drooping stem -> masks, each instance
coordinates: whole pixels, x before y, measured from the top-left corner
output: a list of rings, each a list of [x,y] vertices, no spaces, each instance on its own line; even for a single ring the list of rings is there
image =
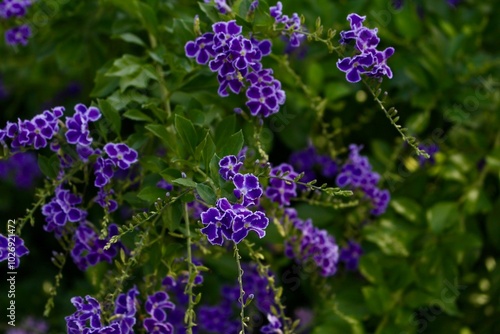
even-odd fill
[[[237,243],[235,243],[234,246],[234,256],[235,256],[238,269],[238,279],[240,294],[239,300],[241,307],[240,316],[241,320],[241,324],[242,330],[241,328],[240,334],[244,334],[245,332],[245,319],[244,310],[245,306],[244,299],[244,295],[245,293],[243,289],[243,283],[242,279],[244,271],[242,269],[240,260],[241,258],[238,248]]]

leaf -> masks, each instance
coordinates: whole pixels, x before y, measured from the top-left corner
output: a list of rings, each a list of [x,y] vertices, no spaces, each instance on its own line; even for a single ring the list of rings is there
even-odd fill
[[[369,281],[374,284],[381,284],[383,281],[383,273],[380,264],[378,261],[379,256],[373,253],[369,253],[371,254],[364,255],[360,257],[359,267],[360,271],[365,278]],[[377,253],[380,254],[380,252]]]
[[[196,185],[196,189],[199,195],[202,199],[204,201],[208,204],[213,205],[215,205],[216,199],[216,195],[212,188],[210,186],[203,184],[199,183]]]
[[[181,116],[176,114],[174,120],[174,125],[180,139],[189,149],[192,155],[194,154],[196,146],[198,142],[198,136],[194,126],[191,121]]]
[[[137,197],[150,203],[155,202],[159,197],[160,199],[165,197],[166,191],[163,189],[157,187],[151,186],[147,186],[142,189],[137,195]]]
[[[120,136],[121,128],[121,118],[119,113],[112,105],[109,101],[100,99],[98,101],[99,108],[110,126],[113,131],[119,136]]]
[[[214,6],[214,5],[210,3],[206,3],[198,2],[198,4],[200,8],[212,22],[213,23],[215,23],[219,21],[219,15],[217,10]]]
[[[240,152],[242,148],[244,143],[244,139],[242,130],[239,130],[239,131],[232,135],[228,138],[227,139],[225,143],[219,151],[219,156],[236,155]]]
[[[453,202],[441,202],[428,209],[426,215],[428,224],[431,230],[436,233],[441,233],[446,229],[451,227],[459,222],[460,215],[459,210],[457,203]]]
[[[136,35],[131,33],[123,33],[123,34],[111,36],[113,37],[111,38],[120,39],[126,42],[139,45],[145,47],[146,46],[142,39]]]
[[[173,185],[174,184],[179,185],[192,188],[196,188],[197,184],[197,183],[190,179],[186,178],[179,178],[177,179],[172,180]]]
[[[408,220],[413,223],[420,224],[422,219],[423,219],[422,214],[422,207],[414,200],[410,198],[406,197],[398,197],[390,200],[390,205],[397,213],[401,215]]]
[[[145,128],[159,138],[166,142],[169,142],[170,136],[164,125],[154,124],[149,124],[145,126]]]
[[[362,292],[364,296],[366,303],[368,307],[374,314],[381,315],[390,310],[391,308],[391,297],[389,292],[386,288],[382,286],[374,287],[368,286],[362,287]]]
[[[153,122],[152,118],[151,118],[147,115],[139,110],[135,109],[129,109],[131,110],[127,110],[123,115],[124,117],[132,120],[139,121]]]
[[[168,168],[160,172],[160,174],[163,178],[169,182],[172,182],[173,180],[182,178],[182,174],[181,171],[178,170],[173,168]]]
[[[42,155],[38,155],[38,165],[43,174],[47,176],[47,177],[51,179],[55,179],[57,176],[59,171],[59,167],[60,163],[58,157],[54,154],[49,158]]]
[[[214,140],[215,144],[217,147],[222,145],[223,143],[227,141],[230,136],[234,133],[236,124],[236,118],[234,114],[223,119],[216,125],[215,132]]]

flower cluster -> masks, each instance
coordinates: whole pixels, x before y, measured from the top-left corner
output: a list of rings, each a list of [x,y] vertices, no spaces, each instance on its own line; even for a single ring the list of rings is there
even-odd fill
[[[318,153],[313,145],[310,145],[302,150],[293,153],[289,159],[290,164],[297,170],[301,171],[304,175],[301,179],[302,182],[308,182],[317,178],[316,171],[317,169],[319,171],[320,175],[326,178],[332,178],[338,173],[338,165],[329,155],[325,154],[322,155]]]
[[[32,4],[32,0],[3,0],[0,4],[0,18],[7,19],[17,17],[22,17],[26,15],[28,9]],[[10,29],[5,32],[5,39],[8,45],[27,45],[28,39],[32,35],[31,28],[26,24],[16,27]]]
[[[269,220],[262,211],[257,211],[253,212],[243,205],[239,204],[231,204],[226,198],[220,198],[217,202],[215,207],[210,208],[201,214],[201,221],[205,226],[200,231],[207,236],[209,242],[214,245],[222,245],[225,239],[238,243],[244,239],[250,231],[255,231],[260,238],[265,237],[265,230],[269,224]]]
[[[7,181],[13,181],[16,187],[24,189],[32,188],[36,181],[41,176],[41,172],[38,166],[36,156],[33,152],[18,152],[5,161],[0,161],[0,179]]]
[[[354,271],[358,269],[359,261],[360,256],[363,254],[363,250],[359,244],[351,240],[350,239],[347,246],[341,249],[340,254],[339,260],[345,264],[346,269],[350,271]]]
[[[23,240],[18,236],[12,236],[6,237],[0,234],[0,262],[7,260],[9,263],[9,270],[19,267],[20,263],[20,257],[29,254],[29,251],[24,244],[24,240]],[[13,255],[8,256],[12,253]]]
[[[94,298],[87,295],[84,300],[82,297],[74,297],[70,300],[77,310],[72,315],[65,317],[68,334],[78,334],[82,333],[95,334],[99,333],[112,334],[130,334],[134,333],[133,327],[136,322],[135,315],[137,310],[136,307],[137,299],[136,297],[139,293],[135,286],[125,294],[120,294],[115,301],[115,313],[111,318],[113,319],[109,325],[104,325],[101,317],[102,311],[99,302]]]
[[[283,6],[279,0],[276,5],[270,7],[270,14],[275,20],[275,24],[283,24],[284,26],[282,32],[283,35],[287,35],[289,39],[289,44],[290,48],[297,48],[300,46],[301,42],[305,40],[305,35],[301,31],[301,18],[297,13],[293,13],[291,17],[282,14],[282,10]]]
[[[337,176],[336,181],[337,186],[342,187],[348,186],[362,190],[367,198],[371,201],[373,208],[371,213],[378,216],[385,212],[390,200],[390,192],[386,189],[383,190],[376,187],[380,179],[380,175],[372,170],[372,166],[369,162],[367,157],[361,156],[359,153],[362,147],[353,144],[349,146],[350,153],[348,159]]]
[[[377,35],[378,29],[370,29],[362,25],[366,17],[354,13],[348,15],[346,19],[350,21],[351,30],[340,32],[341,40],[339,41],[343,44],[354,41],[356,50],[360,53],[352,57],[346,57],[337,61],[337,66],[341,71],[345,72],[347,81],[353,83],[361,81],[361,74],[365,74],[372,77],[380,78],[384,75],[392,79],[392,72],[387,63],[387,59],[394,54],[394,47],[389,47],[382,51],[376,49],[380,41]]]
[[[320,270],[322,277],[329,277],[336,273],[339,260],[339,248],[334,239],[327,231],[316,228],[312,223],[312,219],[302,220],[298,217],[296,210],[292,208],[288,208],[285,212],[285,219],[291,222],[294,228],[299,232],[299,236],[293,236],[287,240],[285,253],[289,258],[293,258],[299,263],[307,263],[312,260]]]
[[[254,38],[248,39],[242,36],[242,27],[236,24],[235,20],[227,22],[219,22],[212,25],[213,33],[209,32],[200,36],[194,41],[187,42],[185,46],[186,57],[195,58],[198,63],[203,65],[209,63],[209,67],[212,72],[217,72],[219,84],[218,94],[222,97],[229,96],[228,89],[238,95],[246,87],[247,106],[252,116],[267,117],[279,111],[279,106],[285,103],[285,93],[281,88],[281,83],[273,77],[273,71],[269,69],[263,69],[261,62],[262,57],[271,54],[271,42],[267,40],[259,41]]]
[[[16,151],[22,148],[27,148],[32,147],[38,150],[47,146],[49,141],[58,133],[59,129],[58,119],[64,114],[64,107],[55,107],[51,111],[47,110],[29,120],[18,120],[18,122],[7,122],[5,129],[0,129],[0,142],[5,142],[7,139],[10,140],[10,146],[12,150]]]
[[[294,180],[298,175],[298,173],[296,173],[291,165],[284,163],[271,169],[270,174],[269,184],[266,190],[265,195],[272,201],[277,203],[281,206],[290,206],[290,199],[297,196],[297,186]]]
[[[72,222],[74,223],[79,222],[86,218],[87,214],[85,210],[77,208],[77,205],[82,203],[82,198],[70,192],[70,190],[64,189],[61,185],[55,189],[55,195],[49,203],[45,204],[42,208],[42,213],[45,217],[47,223],[43,228],[48,232],[54,231],[57,235],[61,234],[63,228],[67,222]]]
[[[122,246],[120,242],[114,243],[107,250],[103,249],[112,237],[118,234],[118,228],[115,224],[111,224],[108,228],[108,237],[100,240],[97,234],[89,223],[84,222],[80,224],[74,234],[73,239],[75,243],[71,253],[73,260],[79,269],[83,271],[92,266],[104,261],[111,263],[114,257],[118,254],[119,250]]]
[[[211,306],[207,305],[201,306],[198,311],[200,329],[204,332],[213,333],[226,333],[235,334],[240,332],[241,328],[241,320],[237,320],[237,315],[235,311],[239,305],[240,290],[238,285],[222,286],[220,293],[222,297],[220,304]],[[268,277],[262,276],[259,273],[256,265],[250,264],[243,264],[242,267],[244,274],[242,278],[243,289],[246,297],[253,295],[253,300],[252,304],[261,312],[265,314],[271,313],[272,308],[275,307],[274,301],[275,299],[274,293],[269,287]],[[273,274],[269,271],[267,274],[271,279]]]

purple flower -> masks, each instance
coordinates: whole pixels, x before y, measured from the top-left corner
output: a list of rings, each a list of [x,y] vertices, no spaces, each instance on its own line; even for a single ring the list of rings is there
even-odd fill
[[[70,299],[72,303],[76,309],[75,313],[65,318],[67,325],[67,329],[68,333],[82,333],[75,330],[86,328],[88,320],[90,328],[98,328],[102,327],[101,318],[101,308],[99,303],[96,299],[88,295],[85,297],[86,303],[82,297],[74,297]]]
[[[32,152],[18,152],[9,158],[8,160],[0,161],[0,178],[9,181],[14,181],[16,187],[27,189],[32,188],[37,179],[42,175],[37,163],[37,156]]]
[[[266,334],[281,334],[284,332],[280,329],[282,329],[282,325],[279,319],[275,316],[269,313],[268,312],[267,317],[269,324],[261,328],[261,333]]]
[[[134,330],[133,328],[136,323],[137,302],[138,304],[137,296],[139,292],[135,286],[126,293],[120,294],[117,298],[115,302],[115,310],[113,318],[114,318],[113,322],[116,322],[119,326],[120,334],[133,334]]]
[[[28,42],[29,37],[31,37],[32,33],[31,28],[27,25],[21,25],[21,26],[10,29],[5,32],[5,37],[6,43],[13,46],[16,45],[21,45],[26,46]]]
[[[440,151],[439,150],[439,146],[436,144],[432,143],[429,145],[422,145],[424,144],[419,145],[419,149],[426,151],[429,154],[430,158],[428,159],[422,156],[418,156],[418,161],[420,166],[422,167],[429,163],[430,165],[434,165],[435,163],[435,154]]]
[[[0,262],[7,260],[9,271],[19,267],[20,263],[20,257],[29,254],[29,251],[24,244],[24,240],[22,240],[19,236],[11,235],[6,237],[0,233]]]
[[[124,143],[112,144],[114,143],[109,143],[104,146],[104,150],[107,154],[113,163],[121,169],[125,170],[129,168],[131,164],[138,162],[138,153],[133,149],[129,147]]]
[[[337,61],[337,68],[346,73],[346,80],[351,83],[360,82],[361,78],[360,74],[368,73],[367,67],[373,66],[374,62],[373,56],[370,54],[366,54],[362,55],[358,55],[353,57],[354,58],[347,57]]]
[[[169,191],[172,191],[174,189],[173,185],[162,179],[163,180],[158,181],[156,185],[156,187]]]
[[[223,179],[227,181],[232,180],[234,176],[238,173],[240,169],[243,164],[237,157],[233,155],[229,155],[222,158],[219,162],[219,173]]]
[[[225,238],[230,241],[232,237],[232,222],[235,214],[233,213],[231,205],[226,198],[222,198],[217,201],[215,208],[210,208],[201,214],[201,220],[205,227],[201,229],[201,232],[207,236],[209,242],[213,245],[222,245]]]
[[[263,238],[266,235],[265,230],[269,224],[269,220],[264,213],[260,211],[252,212],[244,207],[234,218],[233,227],[233,231],[232,240],[236,243],[240,242],[248,235],[249,231],[253,231],[258,234],[259,238]]]
[[[194,41],[188,41],[185,46],[185,54],[190,58],[196,58],[196,62],[203,65],[207,64],[210,58],[215,56],[215,53],[213,49],[213,43],[214,33],[205,33]]]
[[[265,195],[271,200],[277,203],[281,206],[290,206],[290,199],[297,196],[297,191],[296,193],[297,186],[293,180],[298,176],[291,165],[284,163],[280,165],[271,169],[269,183],[268,187],[266,190]]]
[[[0,4],[0,17],[6,19],[14,17],[21,17],[25,15],[27,11],[27,9],[31,4],[31,0],[3,0]]]
[[[116,211],[118,207],[118,203],[115,200],[111,199],[111,195],[115,194],[112,188],[110,191],[106,191],[102,188],[99,188],[99,190],[96,198],[95,201],[97,203],[109,213]]]
[[[385,74],[388,78],[392,78],[392,72],[387,63],[387,59],[394,54],[394,48],[390,47],[382,51],[375,50],[381,40],[377,37],[378,28],[372,29],[364,27],[363,23],[366,17],[354,13],[348,15],[347,18],[350,22],[351,30],[340,32],[341,39],[340,43],[345,44],[351,41],[355,41],[355,48],[360,53],[351,57],[347,57],[337,61],[337,66],[341,71],[345,72],[347,81],[353,83],[361,81],[361,74],[365,74],[377,78],[382,78]]]
[[[159,291],[154,294],[148,297],[145,306],[146,311],[158,322],[163,322],[167,320],[167,315],[165,309],[171,310],[175,309],[175,305],[168,299],[170,299],[167,293],[163,291]]]
[[[92,139],[88,126],[89,122],[94,122],[101,118],[101,113],[99,109],[95,107],[91,107],[87,108],[84,104],[77,104],[74,108],[75,112],[74,117],[66,117],[66,126],[68,129],[65,135],[68,143],[73,144],[78,144],[84,146],[88,146],[92,143]]]
[[[239,174],[235,174],[232,180],[236,188],[234,191],[234,194],[238,199],[242,201],[242,205],[247,207],[253,205],[258,205],[259,199],[262,195],[263,191],[258,179],[255,175],[251,174],[241,174],[237,173]]]
[[[299,237],[294,236],[288,239],[285,245],[286,252],[284,253],[289,257],[293,258],[300,263],[306,263],[312,260],[320,270],[320,274],[324,277],[333,276],[336,272],[339,259],[339,248],[334,239],[326,230],[321,230],[313,226],[311,218],[305,221],[298,218],[294,209],[290,209],[285,213],[289,216],[287,218],[299,233]]]
[[[95,179],[94,184],[96,188],[101,188],[108,184],[113,176],[114,172],[113,167],[115,166],[114,161],[108,158],[98,157],[94,166]]]
[[[340,253],[339,260],[345,264],[347,270],[352,271],[357,270],[359,263],[359,259],[363,251],[359,244],[351,240],[346,247],[341,249]]]
[[[123,247],[121,242],[113,243],[109,249],[105,250],[104,248],[109,241],[113,236],[118,235],[118,228],[116,224],[111,224],[108,228],[108,237],[105,239],[99,239],[99,237],[90,224],[86,223],[81,223],[78,227],[73,237],[74,243],[74,247],[71,252],[71,255],[78,268],[83,271],[89,267],[105,261],[112,264],[112,259],[118,255],[119,249]]]
[[[33,318],[35,317],[28,316],[22,320],[20,324],[16,324],[16,327],[7,330],[4,334],[44,334],[48,332],[49,328],[48,324],[45,320],[41,319]]]
[[[228,5],[226,1],[227,0],[215,0],[215,3],[216,7],[222,15],[223,14],[229,13],[231,12],[231,8]],[[209,3],[212,1],[210,0],[204,0],[205,3]]]
[[[305,40],[305,35],[299,31],[301,31],[301,21],[300,17],[297,13],[293,13],[291,17],[282,14],[282,2],[277,2],[276,6],[270,6],[270,14],[275,20],[275,24],[284,24],[284,27],[282,31],[282,35],[287,35],[289,39],[289,47],[294,48],[299,48],[301,41]]]
[[[246,95],[249,101],[245,103],[249,109],[253,117],[259,115],[263,117],[267,117],[278,112],[279,110],[279,106],[284,103],[284,98],[285,94],[280,86],[271,85],[269,86],[252,86],[247,90]]]
[[[76,205],[81,203],[83,199],[60,186],[55,189],[55,195],[49,203],[45,204],[42,208],[42,213],[45,217],[47,223],[44,227],[45,230],[49,232],[64,226],[68,222],[78,222],[85,218],[87,213],[84,210],[76,208]]]

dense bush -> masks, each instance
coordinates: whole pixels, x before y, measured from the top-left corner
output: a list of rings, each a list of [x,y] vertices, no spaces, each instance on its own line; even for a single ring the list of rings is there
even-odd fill
[[[1,217],[0,260],[8,278],[1,291],[2,332],[13,333],[483,333],[500,333],[500,267],[496,263],[500,248],[500,132],[499,58],[496,52],[500,4],[495,1],[364,1],[238,1],[92,0],[2,0],[0,14],[5,41],[0,46],[0,140],[2,147],[0,166]]]

